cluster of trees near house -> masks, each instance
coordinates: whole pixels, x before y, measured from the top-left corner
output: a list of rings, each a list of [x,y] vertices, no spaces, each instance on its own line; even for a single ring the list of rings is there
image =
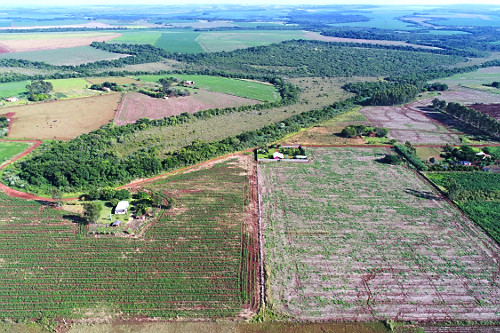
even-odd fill
[[[465,106],[458,103],[452,102],[446,104],[446,101],[440,100],[436,98],[432,101],[432,105],[435,109],[446,112],[448,114],[462,121],[467,124],[484,132],[493,137],[500,137],[500,122],[494,118],[480,112],[476,110]]]
[[[348,138],[353,138],[359,136],[367,136],[386,137],[388,133],[388,129],[381,127],[376,127],[361,125],[347,125],[341,132],[341,136]]]
[[[50,82],[41,80],[36,80],[38,81],[33,81],[32,83],[27,85],[26,88],[28,92],[28,99],[31,101],[42,101],[50,98],[50,97],[49,93],[53,91],[53,86]]]
[[[462,145],[459,147],[453,147],[448,144],[443,148],[443,152],[439,155],[445,159],[437,163],[433,157],[430,160],[429,170],[434,171],[474,171],[481,170],[486,166],[494,164],[499,157],[488,147],[485,147],[481,149],[472,147],[468,145]],[[464,165],[464,162],[470,162],[470,165]]]
[[[113,91],[123,91],[123,88],[119,86],[116,82],[110,82],[106,81],[101,84],[92,84],[90,87],[90,89],[95,90],[107,90],[103,88],[107,88]]]

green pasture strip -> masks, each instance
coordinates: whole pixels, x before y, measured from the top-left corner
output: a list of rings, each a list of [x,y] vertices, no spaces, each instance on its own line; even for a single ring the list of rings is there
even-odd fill
[[[29,146],[29,144],[24,142],[12,142],[0,141],[0,164],[12,158],[26,150]]]
[[[161,36],[163,32],[157,31],[130,31],[118,31],[122,36],[115,38],[110,42],[124,43],[143,44],[150,44],[154,45]]]
[[[46,80],[51,83],[52,83],[54,91],[65,91],[77,89],[85,89],[86,87],[91,85],[89,82],[82,78],[71,78],[69,79],[64,79]]]
[[[197,43],[196,38],[201,34],[198,32],[193,32],[189,31],[187,32],[172,32],[162,33],[161,35],[154,44],[154,46],[158,47],[170,52],[189,53],[203,53],[204,51],[202,47]]]
[[[275,88],[271,85],[252,81],[248,81],[221,77],[201,75],[167,74],[165,75],[147,75],[137,76],[141,81],[150,82],[157,82],[162,78],[167,78],[171,76],[180,78],[184,80],[194,81],[194,87],[211,91],[224,93],[241,97],[259,100],[262,101],[275,101],[279,99],[279,95]]]
[[[27,91],[26,89],[26,85],[27,85],[31,82],[29,81],[15,81],[17,82],[0,83],[0,98],[17,97]]]
[[[96,61],[114,59],[119,55],[110,52],[99,50],[89,46],[79,46],[81,47],[66,48],[51,50],[34,51],[26,52],[6,53],[0,54],[0,59],[6,59],[10,58],[15,59],[22,59],[32,61],[45,62],[52,65],[77,65]]]
[[[208,52],[232,51],[238,49],[264,45],[268,45],[274,43],[279,43],[286,40],[297,39],[307,39],[304,31],[242,31],[220,32],[204,32],[195,40]]]

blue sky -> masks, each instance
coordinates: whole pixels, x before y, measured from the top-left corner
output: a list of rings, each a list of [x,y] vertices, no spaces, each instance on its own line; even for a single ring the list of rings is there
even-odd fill
[[[242,5],[273,4],[277,4],[290,5],[295,4],[299,5],[304,4],[314,5],[335,4],[364,4],[387,5],[437,5],[460,4],[482,4],[499,5],[499,0],[480,0],[476,1],[470,0],[379,0],[375,1],[365,0],[350,0],[346,2],[345,0],[254,0],[250,1],[234,0],[212,0],[208,3],[202,0],[184,0],[180,2],[176,0],[130,0],[128,1],[118,0],[46,0],[42,1],[38,0],[1,0],[0,7],[21,6],[48,6],[89,5],[116,5],[125,4],[130,5],[135,4],[146,5],[144,4],[165,5],[194,4],[238,4]]]

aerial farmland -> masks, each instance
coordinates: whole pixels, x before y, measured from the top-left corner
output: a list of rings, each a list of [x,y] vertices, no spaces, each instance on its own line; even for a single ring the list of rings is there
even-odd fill
[[[73,7],[32,6],[21,0],[0,7],[0,332],[208,332],[498,332],[500,325],[500,208],[500,89],[500,39],[497,4],[453,5],[334,5],[274,4],[261,5],[117,4],[76,1]]]

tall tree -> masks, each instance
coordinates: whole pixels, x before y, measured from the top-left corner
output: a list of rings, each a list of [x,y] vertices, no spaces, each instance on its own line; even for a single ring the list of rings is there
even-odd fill
[[[84,217],[87,223],[96,223],[100,215],[102,208],[102,203],[98,202],[89,202],[84,204]]]

